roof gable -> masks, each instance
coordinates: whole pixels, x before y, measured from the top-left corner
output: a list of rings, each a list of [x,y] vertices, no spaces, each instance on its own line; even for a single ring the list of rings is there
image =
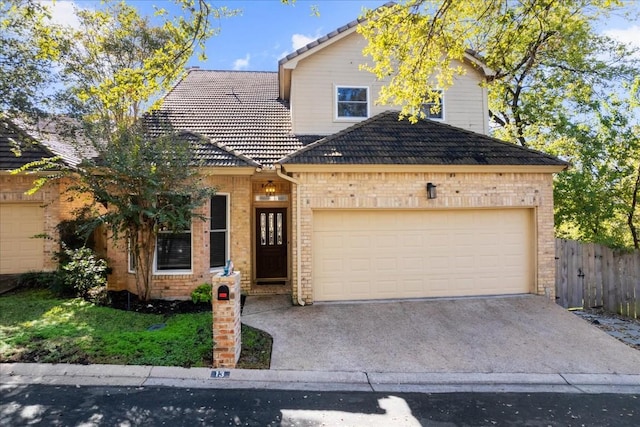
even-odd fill
[[[8,120],[0,120],[0,170],[14,170],[33,162],[49,158],[53,158],[62,154],[55,152],[48,147],[45,141],[39,141],[32,135],[14,123]],[[69,164],[64,158],[62,163]]]
[[[331,165],[517,165],[553,166],[566,167],[567,163],[547,154],[476,133],[431,120],[421,120],[414,124],[406,120],[399,120],[399,113],[395,111],[387,111],[330,136],[321,139],[300,149],[281,159],[278,163],[284,164]]]
[[[161,109],[151,116],[170,122],[171,129],[189,131],[210,139],[210,145],[200,145],[200,158],[206,158],[205,166],[238,166],[239,159],[246,164],[248,158],[256,166],[271,167],[276,160],[302,147],[304,139],[292,134],[289,105],[278,97],[277,72],[221,71],[193,69],[165,96]],[[232,153],[234,158],[221,156],[223,152]],[[308,137],[317,140],[319,137]]]
[[[364,17],[360,17],[313,41],[280,59],[278,62],[279,88],[279,96],[283,99],[290,99],[291,77],[291,71],[297,67],[298,62],[315,53],[330,46],[334,43],[356,32],[358,25],[367,19]],[[494,71],[489,68],[483,61],[477,53],[471,50],[467,50],[464,54],[464,59],[483,75],[483,77],[493,75]],[[395,5],[395,1],[390,1],[374,9],[377,11]]]
[[[176,137],[190,142],[193,152],[193,158],[199,165],[204,166],[227,167],[227,166],[244,167],[262,167],[259,163],[248,157],[222,144],[212,141],[208,138],[189,131],[181,131],[177,133]]]

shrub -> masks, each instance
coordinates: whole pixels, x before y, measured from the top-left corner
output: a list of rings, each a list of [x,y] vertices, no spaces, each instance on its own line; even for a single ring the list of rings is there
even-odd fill
[[[56,293],[57,293],[56,289],[60,289],[64,287],[62,274],[58,271],[49,272],[43,271],[41,272],[29,272],[21,274],[17,280],[17,285],[22,288],[28,288],[49,289]]]
[[[191,298],[194,303],[211,303],[212,295],[212,285],[207,283],[203,283],[194,290],[191,294]]]
[[[65,249],[64,251],[69,260],[66,264],[62,265],[63,277],[65,284],[74,290],[78,296],[87,299],[92,288],[104,288],[106,285],[106,276],[107,266],[106,261],[97,257],[91,249],[84,247],[77,249]]]

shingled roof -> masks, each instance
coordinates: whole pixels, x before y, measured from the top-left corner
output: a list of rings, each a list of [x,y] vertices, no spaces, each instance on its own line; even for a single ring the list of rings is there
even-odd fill
[[[0,121],[0,170],[14,170],[35,161],[60,156],[61,160],[61,167],[63,164],[70,165],[77,164],[78,158],[72,155],[71,150],[69,146],[56,140],[53,136],[45,132],[39,134],[40,138],[36,138],[32,132],[28,132],[11,121],[5,119]]]
[[[205,137],[189,131],[179,131],[176,136],[181,139],[190,141],[193,152],[194,160],[203,165],[228,166],[237,166],[260,167],[260,164],[242,154],[237,152],[222,144],[214,142]]]
[[[244,166],[249,158],[256,165],[270,167],[277,160],[302,147],[304,141],[319,139],[321,136],[299,138],[291,132],[290,112],[288,104],[278,98],[278,74],[273,72],[215,71],[192,69],[165,97],[160,111],[156,113],[169,122],[174,130],[186,130],[209,138],[212,143],[208,146],[200,145],[199,157],[206,160],[205,164],[211,166]],[[217,158],[224,151],[235,157]]]
[[[399,120],[399,113],[395,111],[387,111],[330,136],[321,139],[281,159],[278,163],[285,164],[388,165],[514,165],[567,166],[567,163],[547,154],[502,141],[485,135],[476,133],[431,120],[421,120],[414,124],[406,120]]]

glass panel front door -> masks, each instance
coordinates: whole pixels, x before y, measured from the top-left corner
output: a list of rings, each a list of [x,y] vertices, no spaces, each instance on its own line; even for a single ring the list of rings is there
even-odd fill
[[[288,275],[286,213],[286,208],[256,208],[256,277],[258,280],[263,279],[286,279]]]

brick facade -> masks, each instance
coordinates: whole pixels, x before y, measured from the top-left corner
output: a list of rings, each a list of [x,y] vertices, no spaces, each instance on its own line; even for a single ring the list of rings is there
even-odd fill
[[[302,299],[307,303],[313,303],[312,264],[311,242],[313,227],[313,209],[447,209],[528,207],[534,209],[534,231],[536,248],[535,273],[536,293],[554,299],[555,261],[553,203],[553,175],[549,173],[474,173],[470,172],[438,173],[359,172],[355,173],[340,172],[334,173],[294,173],[294,178],[300,181],[301,213],[300,236],[295,235],[297,229],[296,218],[292,224],[293,240],[302,239],[301,259]],[[438,198],[433,200],[427,200],[425,186],[428,181],[437,184]],[[297,300],[297,287],[293,286],[293,300]],[[295,243],[292,247],[294,261],[297,256]],[[293,266],[293,277],[297,276],[295,260]],[[297,203],[293,190],[293,207]]]
[[[225,194],[229,196],[230,212],[229,224],[230,228],[230,257],[233,261],[236,269],[243,272],[241,285],[243,290],[249,292],[251,285],[252,262],[251,257],[251,176],[231,176],[217,175],[207,177],[206,184],[217,188],[217,194]],[[192,224],[192,272],[175,274],[154,274],[151,298],[176,299],[183,299],[188,298],[193,290],[202,283],[210,282],[211,274],[209,267],[209,222],[195,219]],[[112,242],[108,250],[108,262],[113,271],[108,278],[108,287],[112,290],[127,290],[136,293],[135,276],[129,272],[126,245],[126,241]],[[208,203],[198,212],[205,216],[209,216],[209,205]]]
[[[552,173],[408,172],[306,172],[293,174],[300,183],[301,205],[301,267],[302,299],[307,303],[313,303],[311,242],[313,209],[444,209],[528,207],[534,210],[534,231],[536,238],[535,282],[537,294],[554,298],[555,255],[554,238]],[[252,250],[254,208],[260,204],[253,201],[254,194],[259,191],[260,185],[252,176],[234,176],[214,175],[207,178],[207,183],[218,188],[218,194],[229,194],[230,212],[230,256],[237,270],[243,272],[241,283],[242,292],[248,294],[283,293],[292,290],[293,300],[297,300],[296,271],[297,244],[296,188],[286,185],[279,191],[290,192],[291,202],[287,204],[290,214],[290,276],[293,287],[254,286]],[[24,194],[32,185],[33,177],[2,175],[1,182],[0,203],[34,203],[44,207],[45,233],[55,238],[45,240],[43,259],[45,269],[52,270],[57,268],[52,256],[58,249],[56,226],[61,220],[70,219],[72,210],[82,203],[82,199],[60,196],[60,190],[66,183],[51,183],[31,197]],[[191,273],[154,275],[152,298],[188,298],[195,287],[210,280],[209,260],[208,223],[195,219],[192,229],[192,247],[193,269]],[[124,242],[110,242],[107,246],[107,259],[113,272],[109,277],[109,289],[136,291],[134,275],[128,272],[128,262]],[[428,200],[425,195],[425,182],[432,182],[438,184],[438,199]],[[201,210],[201,214],[208,215],[208,205]]]

